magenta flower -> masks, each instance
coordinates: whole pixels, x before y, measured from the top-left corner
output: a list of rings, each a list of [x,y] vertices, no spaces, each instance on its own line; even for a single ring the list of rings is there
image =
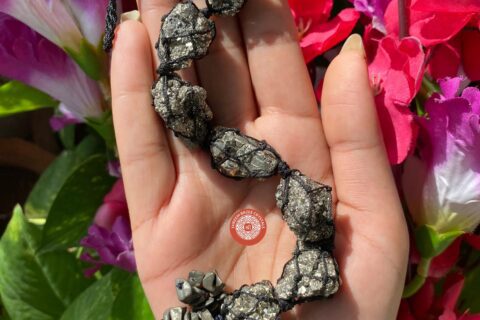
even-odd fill
[[[398,164],[404,161],[407,156],[413,149],[417,133],[417,126],[414,121],[413,115],[409,108],[411,102],[419,90],[424,70],[423,64],[425,57],[421,44],[417,39],[410,37],[399,40],[392,36],[385,36],[379,40],[374,38],[378,32],[370,28],[366,35],[366,46],[370,62],[368,67],[371,80],[376,92],[375,100],[388,156],[391,164]]]
[[[427,224],[433,226],[439,233],[454,230],[472,231],[480,224],[480,89],[468,87],[460,94],[461,78],[448,78],[440,81],[441,94],[434,94],[426,103],[427,117],[420,118],[421,131],[420,138],[421,144],[420,153],[422,161],[414,156],[407,162],[404,178],[404,189],[409,207],[416,222],[420,225]]]
[[[0,13],[0,57],[0,75],[23,82],[44,92],[63,103],[72,116],[81,121],[88,117],[99,117],[102,113],[103,98],[98,84],[86,76],[74,61],[69,58],[66,53],[51,42],[19,21],[7,15]]]
[[[81,121],[75,117],[75,115],[69,111],[67,107],[62,103],[61,103],[58,108],[59,114],[51,117],[49,122],[52,129],[57,132],[65,128],[66,126],[80,123]]]
[[[359,18],[359,14],[352,8],[348,8],[343,10],[335,17],[330,20],[329,19],[333,4],[333,0],[317,0],[313,1],[297,0],[288,0],[289,4],[298,29],[300,45],[302,49],[306,63],[308,63],[318,56],[329,50],[349,36],[356,24]]]
[[[354,0],[353,2],[356,10],[363,13],[368,17],[372,18],[372,26],[377,30],[385,34],[386,34],[385,20],[384,17],[385,11],[387,7],[391,0]]]
[[[93,264],[93,266],[85,271],[85,276],[91,276],[104,265],[112,265],[130,272],[135,272],[136,268],[130,224],[127,218],[120,216],[115,219],[111,230],[108,230],[95,224],[90,226],[87,236],[81,240],[80,244],[91,251],[85,252],[80,257],[82,260]]]
[[[60,47],[67,48],[76,52],[80,52],[81,42],[83,37],[74,19],[70,13],[69,8],[65,6],[64,2],[59,0],[0,0],[0,11],[9,15],[24,23],[34,30]]]
[[[110,191],[104,198],[104,202],[98,209],[94,220],[94,224],[89,228],[88,235],[81,240],[80,244],[89,250],[81,255],[81,259],[85,261],[93,264],[93,266],[85,271],[86,276],[90,276],[100,269],[102,265],[113,265],[128,271],[132,272],[136,271],[136,265],[134,255],[131,230],[128,214],[128,209],[122,179],[118,179]]]

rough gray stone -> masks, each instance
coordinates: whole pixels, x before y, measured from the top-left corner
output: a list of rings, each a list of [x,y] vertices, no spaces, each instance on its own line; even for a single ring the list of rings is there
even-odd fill
[[[220,127],[216,127],[213,131],[212,137],[210,143],[210,150],[212,157],[212,164],[220,173],[228,177],[240,179],[245,178],[265,178],[274,175],[280,160],[273,148],[264,142],[242,134],[236,129]]]
[[[309,178],[295,169],[291,174],[281,179],[280,183],[275,194],[277,205],[282,211],[284,220],[299,239],[309,242],[316,242],[327,239],[332,238],[334,234],[334,226],[332,210],[332,202],[331,187],[319,183]]]
[[[158,54],[160,59],[160,70],[176,70],[190,66],[193,59],[198,59],[206,55],[209,47],[215,36],[215,26],[214,22],[210,20],[199,10],[195,4],[189,1],[182,1],[175,6],[163,19],[159,41],[157,45]]]
[[[206,102],[206,91],[202,88],[198,86],[194,86],[176,76],[161,76],[152,89],[152,93],[155,109],[160,115],[168,128],[172,130],[176,135],[183,138],[194,145],[201,145],[204,141],[208,132],[208,123],[213,117],[212,113]]]
[[[275,289],[276,298],[295,303],[300,303],[306,301],[316,300],[329,297],[338,291],[340,284],[338,266],[333,256],[328,251],[324,251],[318,248],[313,248],[308,246],[303,248],[299,246],[296,251],[293,258],[289,260],[285,266],[281,277],[277,282]]]
[[[231,16],[235,15],[239,12],[246,2],[246,0],[207,0],[207,5],[211,12],[218,15],[227,15]]]
[[[268,281],[263,281],[249,286],[245,285],[238,290],[234,291],[231,295],[227,295],[221,307],[221,312],[225,320],[241,320],[245,319],[254,320],[275,320],[279,315],[281,310],[277,300],[275,299],[273,285]]]

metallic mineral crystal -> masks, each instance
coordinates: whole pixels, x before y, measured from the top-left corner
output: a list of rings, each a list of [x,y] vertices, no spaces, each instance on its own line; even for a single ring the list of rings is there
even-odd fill
[[[184,320],[188,319],[187,316],[187,309],[184,307],[174,307],[176,308],[171,308],[165,311],[163,315],[163,320]]]
[[[211,12],[215,14],[222,15],[228,15],[232,16],[237,14],[245,4],[246,0],[207,0],[207,5]]]
[[[160,70],[164,69],[169,70],[176,70],[190,66],[193,59],[198,59],[206,55],[209,47],[215,35],[215,24],[210,20],[199,10],[195,4],[189,1],[182,1],[175,6],[170,13],[163,18],[159,41],[157,45],[158,54],[160,59]]]
[[[297,303],[301,302],[326,298],[336,293],[340,285],[340,281],[337,263],[330,252],[310,246],[303,247],[300,245],[297,249],[292,259],[288,261],[283,270],[281,278],[277,282],[275,289],[276,297],[282,300]]]
[[[277,205],[282,211],[284,219],[290,228],[302,241],[315,242],[327,239],[332,238],[334,233],[334,227],[332,209],[332,196],[330,187],[319,183],[309,178],[298,171],[294,170],[282,179],[275,194]]]
[[[242,134],[236,129],[217,127],[214,129],[210,144],[210,150],[212,157],[212,164],[220,173],[228,177],[240,179],[253,177],[258,178],[265,178],[274,175],[280,160],[273,148],[264,142],[255,139]]]
[[[206,91],[202,88],[198,86],[193,86],[176,76],[161,76],[152,89],[152,93],[155,109],[163,119],[167,127],[171,129],[177,135],[189,141],[194,144],[202,144],[207,136],[208,130],[208,123],[212,118],[212,113],[206,102]]]
[[[278,302],[274,296],[274,290],[272,284],[268,281],[261,281],[261,282],[248,286],[247,284],[226,297],[221,307],[221,312],[225,320],[241,320],[245,319],[254,320],[276,320],[281,311]]]

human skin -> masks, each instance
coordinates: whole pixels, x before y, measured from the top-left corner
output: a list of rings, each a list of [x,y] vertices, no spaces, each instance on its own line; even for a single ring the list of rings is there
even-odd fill
[[[402,210],[382,140],[360,36],[353,36],[330,65],[326,74],[320,112],[317,105],[308,73],[297,40],[296,30],[285,0],[251,0],[238,16],[217,18],[217,36],[207,57],[195,63],[195,67],[181,72],[183,77],[206,88],[215,124],[239,128],[248,135],[268,141],[293,168],[297,168],[310,177],[333,187],[337,231],[335,255],[339,263],[342,280],[341,288],[333,298],[298,306],[287,314],[282,315],[282,319],[395,319],[404,283],[408,252],[408,235]],[[177,2],[169,0],[143,0],[139,5],[142,21],[125,21],[118,28],[114,45],[111,74],[114,123],[132,226],[135,252],[139,275],[156,318],[160,320],[165,309],[178,305],[174,284],[175,278],[186,277],[192,269],[207,271],[216,269],[230,290],[265,279],[275,282],[280,277],[283,266],[291,257],[296,238],[283,221],[273,198],[279,179],[233,181],[212,170],[208,153],[199,149],[190,149],[168,131],[153,108],[150,91],[158,64],[154,47],[158,37],[161,17]],[[262,213],[266,219],[267,231],[265,238],[257,245],[246,247],[239,244],[230,236],[228,224],[233,212],[250,207]]]

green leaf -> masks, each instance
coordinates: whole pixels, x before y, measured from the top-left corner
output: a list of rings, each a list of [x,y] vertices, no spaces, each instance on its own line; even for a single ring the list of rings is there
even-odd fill
[[[75,150],[64,151],[50,166],[42,175],[31,192],[26,202],[25,207],[26,216],[30,219],[45,219],[50,211],[59,191],[71,175],[75,173],[86,159],[94,154],[102,152],[102,141],[93,135],[87,137],[79,144]]]
[[[79,262],[73,255],[65,251],[40,255],[36,254],[41,234],[40,229],[36,226],[28,223],[25,219],[21,208],[16,206],[10,222],[0,242],[0,292],[2,303],[12,320],[23,320],[30,319],[34,320],[53,319],[58,319],[70,303],[75,299],[77,295],[90,285],[91,281],[84,278]]]
[[[427,225],[423,225],[418,228],[415,232],[415,238],[417,247],[420,253],[423,258],[428,259],[435,257],[442,253],[456,238],[464,233],[463,231],[455,230],[443,233],[439,233],[431,226]]]
[[[127,279],[124,283],[113,305],[111,317],[112,320],[154,320],[154,316],[145,295],[141,284],[137,274]]]
[[[114,131],[113,120],[111,112],[105,112],[101,118],[87,118],[86,123],[98,133],[104,140],[106,144],[110,149],[114,148],[116,144],[115,139],[115,135]]]
[[[90,287],[77,297],[77,298],[66,310],[60,319],[63,320],[105,320],[109,319],[113,304],[123,284],[131,275],[119,269],[113,269],[113,270],[90,286]]]
[[[36,89],[17,81],[12,81],[0,86],[0,117],[47,107],[55,107],[59,103],[46,94]]]
[[[77,245],[80,239],[87,234],[87,230],[93,219],[95,212],[101,204],[104,196],[109,191],[116,178],[110,177],[106,169],[107,163],[105,155],[93,155],[81,163],[76,170],[72,173],[61,187],[52,204],[47,220],[43,229],[41,252],[45,252]]]

